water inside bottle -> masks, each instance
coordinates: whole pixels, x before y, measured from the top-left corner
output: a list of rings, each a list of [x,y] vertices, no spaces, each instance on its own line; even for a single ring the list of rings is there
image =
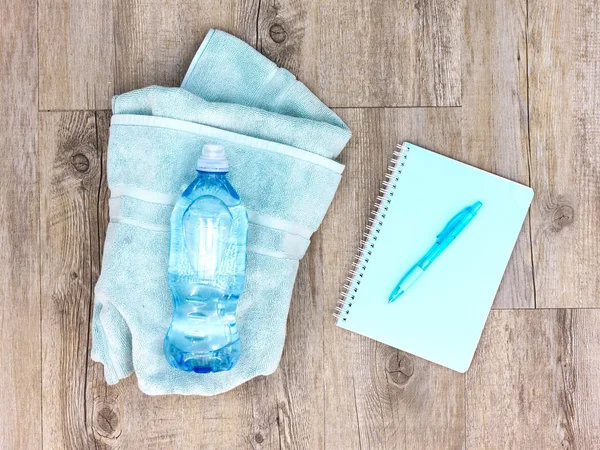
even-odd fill
[[[164,350],[168,361],[174,368],[201,373],[230,370],[239,358],[240,345],[236,322],[237,303],[243,289],[245,278],[247,228],[248,224],[246,211],[237,194],[226,179],[225,174],[198,172],[198,178],[187,188],[173,210],[168,280],[174,302],[174,311],[171,325],[165,339]]]

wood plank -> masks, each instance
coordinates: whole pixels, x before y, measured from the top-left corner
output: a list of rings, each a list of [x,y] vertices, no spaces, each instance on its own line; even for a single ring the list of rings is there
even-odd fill
[[[37,162],[38,153],[37,136],[38,69],[37,62],[37,18],[35,1],[18,1],[0,3],[1,24],[0,29],[0,129],[0,147],[2,154],[0,161],[0,266],[0,407],[3,412],[0,418],[0,449],[41,449],[41,381],[39,247],[39,192]]]
[[[224,3],[216,0],[211,4],[190,1],[150,0],[111,3],[107,0],[75,5],[64,0],[58,4],[45,0],[40,3],[40,38],[54,43],[40,50],[40,100],[42,109],[108,109],[113,94],[153,84],[177,87],[208,28],[214,27],[229,31],[261,49],[265,54],[294,72],[331,105],[350,106],[458,105],[460,101],[460,2],[427,2],[414,7],[407,1],[392,8],[376,3],[341,3],[330,0],[324,4],[315,0],[306,4],[295,1],[262,4],[257,0],[230,0]],[[363,12],[357,16],[355,12],[360,5]]]
[[[313,0],[307,3],[295,0],[261,1],[258,23],[258,47],[265,55],[294,73],[329,105],[340,107],[391,106],[455,106],[460,104],[461,81],[460,76],[460,18],[462,1],[445,1],[412,2],[407,0],[390,4],[382,0],[366,2],[355,0],[341,2],[333,0]]]
[[[41,294],[44,301],[42,305],[42,347],[43,351],[42,398],[44,445],[50,448],[86,448],[90,442],[86,418],[86,366],[88,354],[89,320],[98,251],[98,203],[101,174],[101,159],[98,147],[94,112],[53,112],[40,114],[40,203],[42,279]]]
[[[453,155],[460,160],[526,185],[530,184],[529,175],[527,113],[527,82],[525,36],[526,8],[525,0],[481,2],[473,1],[467,2],[464,17],[463,77],[462,116],[461,121],[463,142],[461,149]],[[494,308],[531,308],[535,306],[530,229],[526,218],[494,303]]]
[[[324,300],[327,293],[324,289],[323,277],[324,273],[322,241],[321,232],[317,231],[311,238],[310,248],[301,262],[291,302],[287,325],[286,341],[280,367],[274,376],[269,378],[277,387],[275,398],[278,412],[277,422],[279,433],[281,449],[319,449],[324,447],[324,439],[323,334]]]
[[[96,448],[109,449],[118,449],[124,424],[123,388],[121,384],[110,386],[105,383],[102,365],[92,362],[91,357],[92,340],[90,336],[88,340],[86,391],[86,426]],[[106,167],[107,159],[108,135],[111,115],[109,111],[99,111],[95,112],[96,120],[97,146],[99,155],[100,173],[98,190],[97,211],[97,241],[95,245],[90,244],[90,255],[92,270],[92,287],[99,277],[105,237],[109,218],[108,209],[109,190],[107,184],[107,171]]]
[[[455,106],[460,104],[461,81],[460,76],[461,0],[413,2],[407,0],[391,4],[383,0],[367,2],[356,0],[341,2],[328,0],[320,3],[321,32],[318,38],[321,45],[318,61],[312,62],[319,65],[319,88],[317,92],[331,105],[360,107],[371,106]]]
[[[263,450],[280,448],[280,437],[278,433],[278,411],[275,396],[276,390],[271,388],[269,378],[262,377],[256,378],[232,391],[213,397],[185,396],[146,396],[138,388],[134,375],[109,389],[109,406],[102,402],[101,395],[96,397],[99,410],[103,409],[110,414],[107,419],[99,414],[95,426],[96,435],[106,431],[108,436],[101,441],[110,448],[157,449],[179,449],[196,448],[217,450],[222,448]],[[106,419],[110,424],[100,423]],[[101,393],[99,387],[96,392]]]
[[[324,322],[325,448],[438,448],[440,444],[449,449],[463,448],[465,420],[464,397],[464,376],[337,327],[333,318]],[[376,109],[349,109],[337,111],[355,133],[349,145],[342,153],[340,158],[346,165],[345,173],[338,193],[321,229],[325,291],[325,311],[333,312],[337,298],[362,234],[372,202],[377,194],[396,143],[409,139],[413,142],[448,154],[461,146],[460,123],[460,110],[456,108],[428,108]]]
[[[116,71],[115,76],[116,92],[120,93],[150,85],[177,86],[181,83],[185,71],[182,65],[180,44],[182,38],[177,31],[179,27],[179,13],[176,0],[142,0],[134,2],[114,2]]]
[[[133,2],[112,2],[108,0],[80,2],[41,0],[39,5],[40,17],[40,41],[53,43],[40,47],[40,109],[45,110],[110,109],[113,94],[151,85],[178,86],[194,54],[209,28],[215,27],[230,31],[254,45],[256,40],[256,15],[258,0],[203,1],[145,0]]]
[[[112,0],[89,0],[73,2],[69,0],[40,0],[38,4],[39,10],[39,39],[43,44],[39,49],[39,64],[40,109],[44,110],[103,109],[110,108],[112,96],[115,92],[114,81],[115,56],[113,36]]]
[[[459,105],[460,98],[460,2],[427,2],[414,7],[407,1],[392,8],[376,3],[320,1],[300,2],[295,0],[272,2],[253,0],[233,0],[217,5],[187,1],[144,0],[140,2],[115,4],[115,28],[117,61],[116,74],[117,91],[121,92],[151,84],[174,86],[179,85],[187,67],[206,32],[211,27],[223,29],[255,45],[267,56],[292,71],[328,103],[339,106]],[[360,3],[364,13],[357,16],[355,12]],[[179,29],[181,33],[173,34],[172,29]],[[354,26],[357,19],[361,26]]]
[[[281,0],[261,0],[256,26],[256,34],[257,38],[256,49],[280,66],[285,68],[291,72],[301,81],[318,93],[318,71],[317,57],[320,48],[319,39],[320,33],[318,11],[319,1]]]
[[[255,24],[258,5],[258,0],[214,0],[198,2],[191,0],[142,0],[134,2],[114,2],[115,28],[116,79],[116,92],[120,93],[150,85],[179,86],[192,59],[209,28],[218,28],[232,33],[246,40],[253,46],[256,40]]]
[[[530,91],[532,184],[537,196],[531,215],[535,258],[534,262],[538,307],[600,307],[600,244],[597,233],[600,228],[600,108],[600,73],[598,69],[600,50],[600,2],[596,0],[579,0],[566,4],[559,3],[550,5],[540,1],[532,0],[529,7],[529,81]]]
[[[260,4],[262,0],[205,0],[201,2],[193,0],[179,0],[178,5],[181,41],[179,45],[181,56],[181,78],[178,83],[179,85],[187,69],[200,45],[209,29],[213,28],[222,30],[232,34],[256,47],[257,35],[257,17]]]
[[[596,449],[600,438],[600,379],[600,332],[597,325],[600,320],[600,310],[532,310],[528,311],[492,311],[474,363],[467,375],[467,448],[513,449],[518,448],[553,449]]]

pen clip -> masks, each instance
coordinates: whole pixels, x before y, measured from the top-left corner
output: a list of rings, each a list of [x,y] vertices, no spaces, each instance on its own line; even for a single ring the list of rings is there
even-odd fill
[[[436,240],[438,243],[448,237],[454,230],[458,224],[462,222],[464,216],[469,212],[469,208],[467,207],[455,215],[447,224],[441,232],[437,235]]]

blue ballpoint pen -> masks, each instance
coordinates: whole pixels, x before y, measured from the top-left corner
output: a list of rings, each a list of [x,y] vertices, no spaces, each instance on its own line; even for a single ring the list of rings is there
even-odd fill
[[[433,262],[448,246],[466,227],[476,215],[483,203],[478,201],[472,205],[464,208],[450,220],[438,236],[437,235],[436,241],[426,254],[404,275],[390,295],[389,299],[389,303],[393,302],[399,298],[411,285],[417,281],[424,272]]]

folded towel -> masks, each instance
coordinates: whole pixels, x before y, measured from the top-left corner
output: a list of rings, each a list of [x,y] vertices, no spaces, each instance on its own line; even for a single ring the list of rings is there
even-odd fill
[[[111,192],[110,213],[101,274],[95,289],[92,359],[103,363],[106,381],[111,385],[135,371],[140,389],[149,394],[189,394],[212,395],[226,391],[258,375],[268,375],[277,368],[284,344],[287,314],[298,263],[308,247],[311,234],[318,228],[337,188],[343,167],[334,160],[350,138],[350,131],[340,119],[287,71],[280,68],[243,42],[223,32],[211,30],[200,47],[180,88],[149,87],[114,97],[108,156],[108,182]],[[231,371],[212,374],[196,374],[173,370],[164,357],[162,347],[172,313],[172,301],[167,282],[167,270],[170,214],[176,200],[195,175],[195,163],[205,142],[225,145],[230,165],[229,178],[245,203],[250,218],[246,286],[238,306],[238,327],[241,344],[240,360]]]

